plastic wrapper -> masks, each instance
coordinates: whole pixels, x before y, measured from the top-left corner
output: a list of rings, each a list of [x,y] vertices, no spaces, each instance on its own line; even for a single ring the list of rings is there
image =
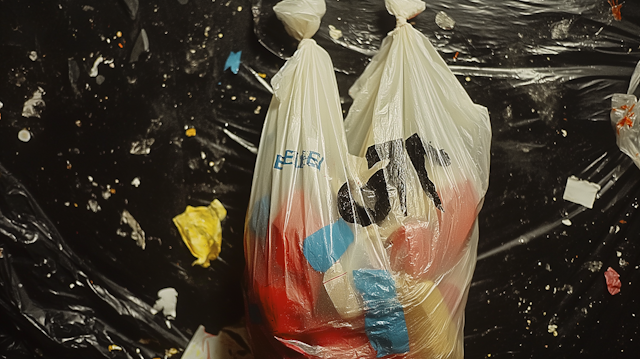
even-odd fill
[[[464,302],[473,270],[478,237],[476,219],[488,183],[490,129],[486,109],[473,104],[460,84],[425,38],[405,21],[425,9],[422,2],[388,2],[388,9],[398,16],[398,25],[352,90],[355,100],[346,122],[348,142],[353,154],[348,156],[331,59],[310,37],[315,33],[324,10],[324,2],[284,2],[273,7],[277,17],[283,21],[288,33],[301,41],[299,48],[272,81],[275,94],[267,114],[257,160],[245,234],[248,285],[247,311],[256,352],[268,357],[296,357],[290,351],[316,358],[365,358],[399,356],[422,358],[462,358],[463,352],[462,337]]]
[[[627,93],[625,94],[613,94],[611,101],[611,122],[616,132],[616,142],[621,151],[630,157],[639,168],[640,166],[640,129],[637,125],[638,100],[634,94],[640,82],[640,63],[638,63],[632,75]]]

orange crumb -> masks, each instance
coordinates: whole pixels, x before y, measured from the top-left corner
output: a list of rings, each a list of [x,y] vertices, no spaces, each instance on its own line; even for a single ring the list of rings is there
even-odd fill
[[[192,137],[196,135],[196,129],[194,128],[191,128],[187,129],[185,133],[187,137]]]

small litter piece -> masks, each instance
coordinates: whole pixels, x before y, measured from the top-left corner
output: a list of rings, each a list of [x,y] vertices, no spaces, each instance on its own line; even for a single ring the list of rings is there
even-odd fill
[[[114,344],[112,344],[108,346],[108,349],[110,352],[115,351],[121,351],[123,350],[122,347],[119,346]]]
[[[22,117],[35,117],[40,118],[45,106],[45,103],[42,97],[45,93],[45,92],[41,87],[37,87],[39,88],[33,93],[32,97],[25,102],[23,106]]]
[[[178,229],[183,240],[189,249],[193,256],[197,258],[191,265],[199,265],[205,268],[210,267],[210,260],[215,260],[218,256],[221,250],[222,234],[221,221],[225,218],[228,213],[220,201],[216,199],[207,207],[201,206],[197,207],[187,206],[183,213],[173,218],[174,223]]]
[[[223,71],[230,69],[232,73],[236,74],[238,73],[241,60],[241,57],[242,51],[237,51],[239,52],[230,52],[230,53],[225,63],[225,65]]]
[[[94,78],[98,76],[99,72],[98,67],[105,60],[103,56],[99,56],[94,62],[94,63],[90,71],[89,76]]]
[[[149,154],[151,150],[151,146],[154,144],[155,140],[154,138],[151,138],[147,139],[143,139],[139,141],[136,141],[132,142],[131,148],[130,150],[130,154],[137,155],[145,155]]]
[[[132,229],[131,238],[136,241],[138,246],[144,250],[146,246],[145,232],[144,232],[139,224],[131,214],[125,209],[122,213],[121,220],[121,224],[126,224]]]
[[[32,61],[36,61],[38,58],[37,52],[35,51],[31,51],[29,54],[29,59]]]
[[[176,312],[178,293],[174,288],[170,287],[159,290],[157,294],[158,298],[150,312],[155,315],[157,313],[161,311],[165,318],[169,320],[174,320],[177,316],[177,312]]]
[[[185,135],[188,137],[192,137],[196,136],[196,129],[194,128],[189,128],[185,131]]]
[[[30,141],[31,137],[31,135],[30,131],[26,129],[23,129],[18,132],[18,139],[23,142],[27,142]]]
[[[87,209],[92,211],[92,212],[96,213],[101,210],[101,208],[97,201],[94,199],[90,199],[87,204]]]
[[[206,359],[210,358],[221,359],[252,359],[253,357],[247,344],[247,340],[248,336],[244,327],[232,328],[223,328],[218,335],[212,335],[206,332],[204,326],[199,326],[188,345],[183,354],[181,359]],[[233,332],[234,336],[229,335],[227,332]]]
[[[340,39],[343,35],[342,31],[331,25],[328,26],[329,30],[329,34],[332,39],[336,40]]]
[[[446,30],[452,30],[454,27],[456,22],[447,14],[443,11],[439,11],[441,12],[438,12],[435,18],[436,23],[441,29]]]
[[[612,268],[610,266],[604,274],[605,277],[608,290],[611,295],[615,295],[619,293],[621,288],[621,283],[619,278],[619,274]]]
[[[597,194],[601,187],[597,184],[588,181],[582,180],[574,176],[568,177],[563,199],[583,206],[592,209]]]

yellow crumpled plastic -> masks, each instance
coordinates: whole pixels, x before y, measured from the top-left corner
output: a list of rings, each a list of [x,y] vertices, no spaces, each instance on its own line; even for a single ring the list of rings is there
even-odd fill
[[[183,240],[189,249],[193,256],[197,258],[191,265],[200,265],[205,268],[210,267],[210,260],[215,260],[218,256],[221,250],[222,234],[221,221],[225,218],[228,213],[220,201],[216,199],[207,207],[201,206],[197,207],[187,206],[184,212],[173,218],[174,223],[178,229]]]

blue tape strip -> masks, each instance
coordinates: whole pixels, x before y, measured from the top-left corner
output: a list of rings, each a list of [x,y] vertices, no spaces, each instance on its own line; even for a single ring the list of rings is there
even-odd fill
[[[314,269],[320,272],[326,272],[344,253],[348,247],[354,240],[354,235],[345,220],[339,219],[338,221],[322,228],[306,238],[303,245],[303,252],[305,257]]]
[[[230,53],[225,63],[224,71],[227,69],[231,69],[232,73],[237,74],[239,70],[241,55],[242,51],[237,51],[239,52],[230,52]]]
[[[353,271],[353,275],[356,288],[362,295],[367,309],[365,313],[365,331],[373,348],[376,350],[378,358],[388,355],[405,353],[409,352],[409,339],[403,309],[397,298],[395,283],[389,272],[385,270],[360,269]]]

